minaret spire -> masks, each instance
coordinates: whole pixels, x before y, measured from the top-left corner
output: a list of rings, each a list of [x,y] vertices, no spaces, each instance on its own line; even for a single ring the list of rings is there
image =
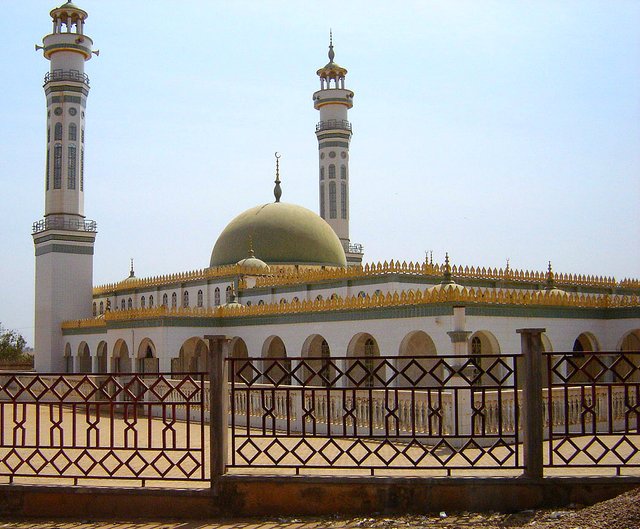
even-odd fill
[[[333,62],[335,55],[333,47],[332,35],[332,31],[330,28],[330,39],[328,55],[330,62]]]
[[[319,145],[319,196],[320,216],[328,222],[341,241],[349,264],[353,265],[361,263],[363,255],[362,246],[351,244],[349,236],[349,149],[352,132],[351,124],[348,120],[348,111],[353,105],[353,92],[345,88],[345,81],[347,70],[334,62],[335,56],[332,29],[330,33],[328,54],[329,62],[317,71],[320,81],[320,89],[313,94],[314,106],[320,112],[320,120],[316,127],[316,134]]]

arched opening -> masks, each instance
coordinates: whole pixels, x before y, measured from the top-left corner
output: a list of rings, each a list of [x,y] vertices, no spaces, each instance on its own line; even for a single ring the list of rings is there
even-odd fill
[[[73,373],[73,359],[72,355],[71,346],[68,342],[65,346],[64,355],[64,365],[65,373]]]
[[[256,374],[245,362],[237,362],[233,363],[229,362],[228,373],[229,381],[233,380],[236,382],[243,382],[252,380]],[[239,337],[234,337],[229,344],[229,354],[231,358],[238,359],[248,359],[248,349],[245,341]]]
[[[180,348],[178,356],[171,359],[171,369],[172,373],[185,372],[208,372],[208,349],[207,345],[203,339],[198,337],[192,337],[185,341]]]
[[[147,373],[159,373],[159,360],[157,356],[155,344],[149,338],[145,338],[140,342],[136,358],[136,368],[137,372],[142,374]]]
[[[322,335],[315,334],[308,337],[305,341],[302,347],[302,356],[305,357],[305,366],[302,372],[305,384],[310,385],[330,387],[336,375],[336,369],[331,363],[330,358],[331,354],[329,344]]]
[[[131,359],[129,355],[129,350],[126,342],[122,339],[118,339],[114,346],[111,363],[111,373],[131,373]]]
[[[572,349],[573,355],[569,361],[572,372],[570,378],[570,382],[583,383],[591,381],[599,380],[603,381],[607,374],[607,368],[601,363],[609,360],[603,357],[589,354],[593,352],[598,351],[599,347],[594,335],[590,333],[581,333],[575,340]]]
[[[96,373],[107,373],[107,345],[106,341],[102,341],[98,343],[96,354],[97,352],[97,358]]]
[[[263,368],[263,379],[264,383],[280,385],[287,385],[291,383],[291,362],[287,357],[286,347],[282,339],[277,336],[271,336],[265,340],[262,348]]]
[[[620,341],[617,349],[621,352],[625,354],[623,359],[618,360],[614,356],[612,370],[615,374],[616,380],[636,383],[640,381],[640,329],[636,329],[626,333]]]
[[[385,369],[380,360],[375,359],[380,356],[379,347],[374,337],[367,333],[359,333],[352,338],[347,349],[347,356],[352,357],[348,361],[348,366],[347,371],[351,379],[348,385],[354,385],[358,387],[374,387],[386,385],[386,378]]]
[[[77,373],[91,373],[92,369],[90,351],[88,344],[83,340],[78,347],[78,356]]]
[[[436,357],[437,353],[436,347],[431,337],[425,331],[414,331],[407,334],[403,339],[399,348],[399,357],[396,366],[400,374],[397,379],[397,386],[422,387],[436,387],[442,385],[446,375],[445,376],[443,365],[438,365],[438,358],[418,358],[422,356]],[[405,358],[407,357],[419,357],[417,358]]]
[[[504,378],[511,374],[497,358],[488,358],[487,355],[496,355],[500,354],[500,347],[498,342],[494,335],[490,332],[485,330],[475,332],[471,335],[468,341],[468,353],[471,358],[471,362],[473,366],[465,375],[471,382],[474,386],[484,386],[482,385],[495,386],[508,381]]]

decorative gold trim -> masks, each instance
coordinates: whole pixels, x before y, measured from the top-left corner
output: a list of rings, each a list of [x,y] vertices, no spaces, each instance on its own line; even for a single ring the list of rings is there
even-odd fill
[[[93,290],[93,296],[113,294],[120,291],[156,287],[162,287],[174,284],[236,276],[256,276],[256,287],[272,287],[337,280],[377,277],[393,274],[410,275],[441,279],[445,270],[445,265],[422,262],[391,261],[387,261],[343,268],[332,268],[281,266],[273,266],[271,273],[266,273],[264,269],[248,269],[243,266],[231,265],[147,278],[133,278],[128,281],[97,286]],[[509,267],[499,268],[452,265],[451,274],[454,280],[461,279],[504,281],[526,284],[545,285],[547,280],[547,271],[532,271],[516,270]],[[554,283],[557,288],[582,286],[601,288],[640,288],[640,280],[625,279],[617,283],[614,277],[554,273]],[[240,289],[246,288],[245,284],[241,284]]]
[[[353,310],[363,310],[386,307],[406,306],[426,304],[456,303],[492,305],[601,308],[640,307],[640,295],[627,296],[603,294],[587,294],[569,293],[556,290],[546,291],[501,290],[474,288],[465,288],[458,285],[451,285],[440,289],[410,290],[364,297],[352,296],[344,299],[340,298],[306,301],[295,301],[285,304],[276,303],[260,305],[219,306],[214,308],[170,308],[163,306],[147,309],[138,309],[105,312],[104,317],[64,322],[61,327],[68,329],[100,326],[105,325],[107,321],[124,321],[154,319],[161,317],[191,317],[195,318],[210,317],[218,318],[273,315]]]

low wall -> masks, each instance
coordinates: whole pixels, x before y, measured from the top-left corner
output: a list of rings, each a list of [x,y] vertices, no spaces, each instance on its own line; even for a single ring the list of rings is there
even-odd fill
[[[485,511],[514,512],[534,508],[567,506],[572,503],[587,505],[599,502],[640,486],[640,477],[548,478],[537,480],[518,478],[365,478],[238,476],[224,476],[214,489],[160,489],[10,485],[0,486],[0,516],[64,518],[179,519],[203,519],[221,517],[304,515],[424,513],[442,511]]]

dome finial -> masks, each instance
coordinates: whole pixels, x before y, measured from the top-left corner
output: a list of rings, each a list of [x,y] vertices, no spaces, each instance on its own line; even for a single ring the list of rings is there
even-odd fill
[[[275,201],[276,203],[280,202],[281,194],[282,196],[282,191],[280,186],[279,169],[279,160],[282,156],[277,152],[275,152],[276,164],[276,179],[274,183],[276,184],[274,190]]]
[[[332,29],[330,29],[330,40],[328,56],[330,62],[333,62],[335,55],[333,48],[332,35]]]
[[[132,257],[130,260],[130,273],[129,277],[131,278],[135,277],[134,270],[134,260]]]
[[[553,271],[551,261],[549,261],[548,266],[548,268],[546,280],[546,289],[549,290],[554,288],[555,284],[555,280]]]
[[[443,283],[453,283],[450,262],[448,252],[446,252],[445,256],[445,260],[443,276]]]

